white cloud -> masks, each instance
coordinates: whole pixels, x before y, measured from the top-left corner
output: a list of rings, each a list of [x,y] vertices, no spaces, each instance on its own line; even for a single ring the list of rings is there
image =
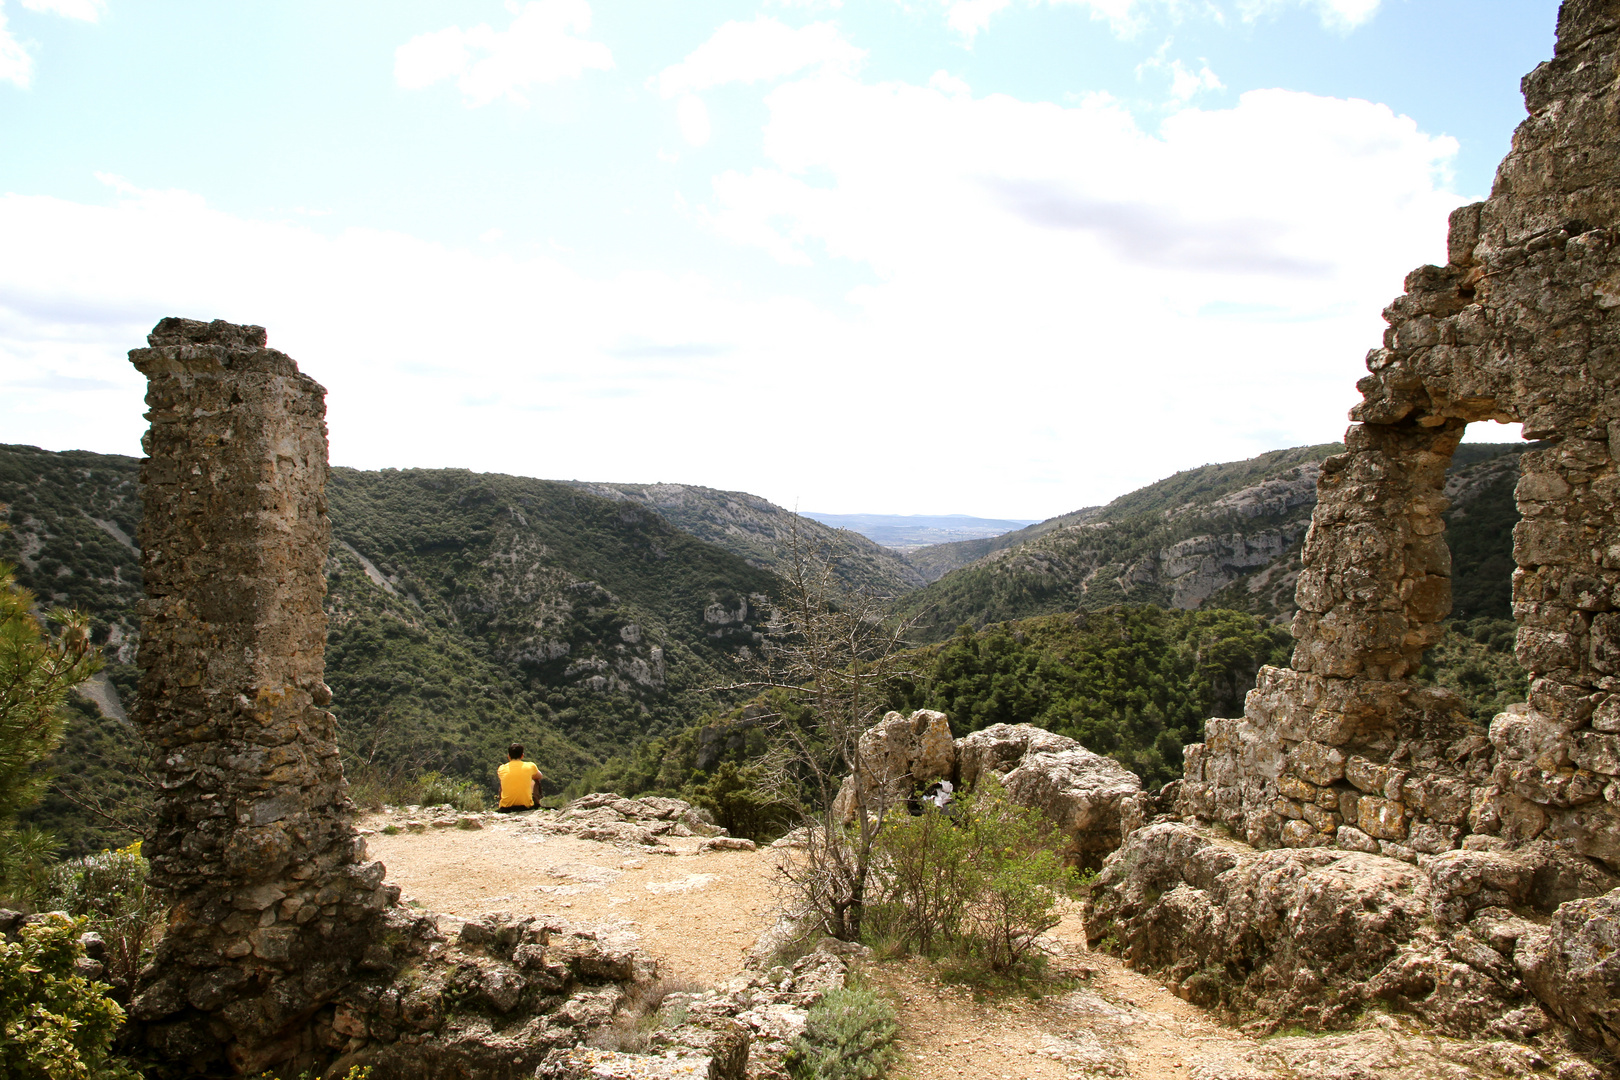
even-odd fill
[[[687,94],[682,96],[677,106],[677,122],[683,137],[690,146],[699,147],[707,144],[711,136],[711,124],[707,109],[702,100],[694,94]]]
[[[1096,503],[1186,466],[1338,437],[1365,351],[1380,340],[1380,312],[1412,265],[1443,257],[1447,166],[1457,147],[1379,105],[1273,90],[1248,93],[1227,109],[1180,108],[1149,131],[1119,102],[1098,94],[1071,107],[979,96],[949,77],[923,88],[824,72],[772,90],[762,167],[719,174],[705,216],[721,235],[816,274],[835,259],[861,284],[831,305],[681,273],[584,274],[573,267],[587,256],[515,257],[520,245],[448,247],[393,233],[351,229],[331,237],[302,226],[252,221],[214,210],[193,194],[122,188],[110,207],[12,195],[0,199],[0,414],[9,441],[133,453],[141,427],[141,384],[122,355],[164,314],[255,322],[329,389],[334,461],[361,466],[455,465],[540,476],[687,482],[757,492],[786,505],[1035,517]],[[755,454],[716,454],[710,432],[793,432]],[[899,459],[944,462],[893,478]]]
[[[1238,0],[1238,12],[1245,21],[1253,21],[1262,16],[1271,14],[1284,7],[1295,5],[1315,8],[1324,26],[1345,31],[1354,29],[1372,18],[1380,6],[1382,0]]]
[[[872,337],[860,349],[874,358],[869,383],[891,381],[901,413],[933,430],[1020,439],[1019,431],[1047,427],[1059,432],[1052,467],[1096,479],[1120,467],[1105,447],[1132,445],[1131,470],[1170,447],[1148,479],[1196,461],[1245,456],[1277,443],[1325,441],[1340,432],[1363,352],[1380,338],[1379,312],[1412,266],[1441,255],[1446,213],[1461,200],[1445,188],[1456,142],[1427,135],[1383,106],[1276,90],[1251,92],[1229,109],[1181,109],[1154,131],[1143,130],[1121,103],[1099,94],[1072,108],[827,76],[784,85],[768,96],[767,167],[718,176],[711,221],[720,233],[797,266],[843,259],[869,268],[878,280],[855,291]],[[1101,497],[1127,489],[1122,478],[1096,492]]]
[[[33,60],[21,43],[8,31],[5,13],[0,9],[0,82],[10,82],[20,88],[26,89],[31,85],[33,70]]]
[[[1161,16],[1171,22],[1194,16],[1225,22],[1229,5],[1219,0],[1023,0],[1028,5],[1072,6],[1086,10],[1094,20],[1107,21],[1118,36],[1129,37],[1141,32],[1155,16]],[[1337,30],[1354,29],[1369,20],[1380,6],[1381,0],[1231,0],[1231,8],[1243,21],[1252,21],[1286,7],[1303,7],[1315,9],[1324,25]],[[1012,6],[1014,0],[934,0],[944,10],[948,25],[970,43],[977,33],[988,28],[994,16]]]
[[[395,79],[402,88],[419,89],[453,77],[468,107],[483,106],[503,97],[518,104],[528,104],[523,91],[531,86],[577,78],[588,70],[610,70],[614,63],[608,46],[579,37],[589,31],[591,12],[586,0],[534,0],[521,6],[510,0],[506,7],[515,17],[507,29],[498,31],[483,23],[466,30],[454,27],[419,35],[396,49]]]
[[[330,237],[300,225],[249,220],[214,209],[193,193],[119,188],[112,206],[97,206],[44,197],[0,195],[0,227],[10,257],[0,261],[0,429],[9,441],[138,454],[144,384],[124,356],[166,314],[255,323],[328,389],[334,461],[358,466],[453,465],[547,477],[699,480],[735,488],[770,488],[790,502],[797,484],[821,469],[813,452],[714,456],[712,441],[690,435],[707,424],[744,431],[760,408],[791,401],[831,411],[834,393],[798,386],[801,372],[819,368],[840,386],[853,376],[837,358],[850,348],[835,319],[794,298],[740,301],[727,289],[695,276],[639,272],[600,277],[581,275],[553,257],[518,258],[480,245],[461,250],[381,231],[352,229]]]
[[[1206,63],[1202,62],[1199,71],[1193,71],[1179,59],[1166,60],[1172,42],[1167,40],[1156,53],[1137,67],[1136,72],[1138,78],[1151,71],[1167,76],[1169,80],[1169,101],[1175,105],[1184,105],[1200,93],[1223,89],[1224,85]]]
[[[750,22],[728,22],[681,61],[663,70],[657,78],[658,89],[666,98],[731,83],[751,83],[778,79],[816,66],[852,70],[866,57],[866,52],[847,41],[832,23],[815,23],[795,29],[773,18],[761,16]]]
[[[65,17],[90,22],[97,22],[106,9],[106,0],[21,0],[23,7],[31,11],[56,14]]]
[[[33,58],[8,27],[7,19],[0,0],[0,82],[9,82],[24,90],[31,86],[34,70]],[[97,22],[106,8],[105,0],[21,0],[23,8],[38,13],[48,13],[89,22]]]

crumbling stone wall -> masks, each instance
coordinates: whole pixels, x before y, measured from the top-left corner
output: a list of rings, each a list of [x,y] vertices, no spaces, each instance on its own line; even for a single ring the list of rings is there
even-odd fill
[[[351,826],[328,689],[323,681],[325,564],[330,533],[323,490],[328,469],[323,389],[283,353],[267,348],[263,328],[170,318],[159,323],[130,361],[148,377],[149,432],[143,441],[141,546],[147,595],[143,608],[139,723],[154,749],[160,790],[155,831],[146,844],[155,883],[176,901],[155,961],[130,1008],[149,1046],[164,1057],[204,1067],[224,1052],[232,1069],[250,1072],[311,1049],[308,1019],[346,981],[366,950],[370,922],[397,896]]]
[[[1451,215],[1447,266],[1423,266],[1406,278],[1405,293],[1387,308],[1385,341],[1369,355],[1344,453],[1324,463],[1297,591],[1296,646],[1290,670],[1265,669],[1241,719],[1209,721],[1206,742],[1189,748],[1181,808],[1189,816],[1223,822],[1256,846],[1335,846],[1412,858],[1462,847],[1503,849],[1542,839],[1620,867],[1620,393],[1620,0],[1566,0],[1559,13],[1556,54],[1522,82],[1528,111],[1488,199]],[[1451,695],[1409,681],[1450,609],[1450,556],[1443,538],[1444,470],[1468,422],[1522,422],[1524,437],[1552,444],[1522,456],[1513,590],[1518,659],[1531,675],[1529,702],[1497,716],[1486,732],[1469,722]]]

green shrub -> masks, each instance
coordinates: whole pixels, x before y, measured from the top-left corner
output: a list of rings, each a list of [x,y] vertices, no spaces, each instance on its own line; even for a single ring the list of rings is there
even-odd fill
[[[869,944],[908,947],[930,957],[947,946],[959,957],[974,957],[999,973],[1010,971],[1024,961],[1038,936],[1057,924],[1059,901],[1079,885],[1080,877],[1052,847],[1047,823],[1038,811],[1010,803],[996,778],[986,777],[977,792],[962,796],[949,813],[929,809],[919,816],[890,816],[877,839],[876,901],[871,905]]]
[[[421,791],[417,800],[423,806],[446,805],[461,811],[482,811],[487,807],[486,796],[483,786],[468,780],[460,780],[445,776],[437,772],[424,772],[416,779]]]
[[[881,951],[913,950],[930,957],[942,946],[959,942],[966,908],[982,889],[976,865],[970,854],[971,834],[946,815],[931,808],[920,816],[890,815],[880,833],[876,844],[879,863],[879,901],[868,911],[865,935],[872,947],[888,946]]]
[[[111,1042],[124,1017],[122,1008],[106,996],[107,985],[90,981],[75,973],[75,963],[83,954],[77,940],[86,920],[54,916],[23,928],[18,943],[0,943],[0,1074],[14,1080],[140,1080],[137,1072],[111,1053]]]
[[[1012,804],[994,785],[973,800],[964,824],[979,889],[966,908],[974,943],[995,971],[1009,971],[1023,960],[1039,935],[1056,926],[1060,919],[1057,907],[1064,894],[1074,891],[1079,879],[1074,868],[1067,866],[1048,841],[1044,820],[1038,811]]]
[[[893,1006],[882,996],[862,988],[832,989],[808,1011],[805,1031],[795,1042],[786,1059],[786,1064],[794,1080],[879,1080],[899,1058],[894,1044],[897,1028]]]
[[[65,862],[53,867],[40,906],[88,919],[88,928],[100,934],[106,943],[109,974],[116,980],[131,986],[142,964],[143,951],[154,941],[166,910],[147,881],[149,867],[137,844]]]
[[[349,778],[349,797],[361,810],[379,811],[386,805],[400,806],[413,805],[430,806],[445,805],[461,811],[474,812],[487,809],[486,787],[474,781],[452,777],[437,771],[420,771],[413,777],[371,766],[361,766]]]

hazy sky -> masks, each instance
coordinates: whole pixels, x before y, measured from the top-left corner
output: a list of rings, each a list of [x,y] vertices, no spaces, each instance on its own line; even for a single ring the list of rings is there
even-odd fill
[[[0,0],[0,441],[138,454],[143,384],[124,356],[163,315],[257,323],[328,390],[333,462],[361,467],[453,466],[562,479],[681,482],[752,491],[782,504],[833,512],[952,513],[1038,518],[1097,503],[1179,469],[1339,437],[1384,307],[1414,265],[1443,260],[1446,213],[1485,194],[1523,109],[1518,80],[1551,53],[1556,0],[345,0]]]

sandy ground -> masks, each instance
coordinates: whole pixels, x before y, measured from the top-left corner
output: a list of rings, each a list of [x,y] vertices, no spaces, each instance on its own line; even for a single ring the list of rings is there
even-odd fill
[[[931,966],[915,961],[868,964],[863,977],[897,1001],[902,1061],[896,1080],[955,1077],[1009,1080],[1112,1077],[1146,1080],[1404,1080],[1421,1077],[1454,1080],[1502,1074],[1412,1051],[1439,1042],[1382,1017],[1384,1027],[1351,1036],[1259,1040],[1220,1022],[1107,955],[1089,952],[1079,920],[1070,914],[1044,941],[1053,971],[1068,976],[1068,988],[1037,999],[1007,994],[977,1002],[969,988],[941,980]],[[521,816],[481,815],[482,829],[439,828],[383,833],[406,817],[374,815],[361,823],[372,855],[383,860],[404,897],[427,910],[468,918],[488,912],[559,915],[573,922],[633,933],[660,963],[660,974],[715,988],[744,971],[745,953],[772,921],[776,852],[697,851],[698,839],[671,839],[665,852],[546,834]]]
[[[647,951],[659,960],[661,972],[713,986],[742,972],[744,954],[768,922],[773,898],[770,860],[764,853],[733,851],[696,852],[700,839],[671,839],[667,855],[547,833],[530,827],[526,817],[486,815],[483,829],[440,828],[387,835],[380,829],[405,818],[373,816],[359,824],[376,832],[366,837],[371,855],[388,866],[387,880],[401,887],[403,898],[431,911],[468,918],[491,912],[558,914],[574,922],[605,923],[636,932]]]
[[[1203,1011],[1177,998],[1156,981],[1130,971],[1112,957],[1088,952],[1079,920],[1070,916],[1047,938],[1052,971],[1070,976],[1076,988],[1037,999],[1013,995],[977,1003],[970,989],[938,980],[926,964],[884,964],[874,971],[875,981],[890,988],[900,1002],[901,1043],[907,1075],[917,1077],[970,1077],[1041,1080],[1086,1076],[1187,1080],[1194,1065],[1210,1067],[1212,1058],[1233,1059],[1255,1048],[1257,1042],[1208,1018]]]

